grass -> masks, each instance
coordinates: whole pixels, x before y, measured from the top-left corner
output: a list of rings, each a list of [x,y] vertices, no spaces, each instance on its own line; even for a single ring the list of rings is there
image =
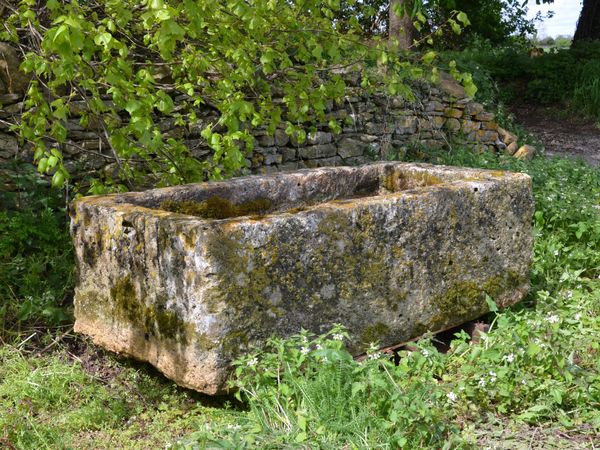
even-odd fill
[[[54,352],[41,355],[21,350],[16,345],[0,347],[0,448],[33,449],[109,449],[121,448],[134,449],[166,448],[176,437],[202,429],[225,426],[235,422],[240,412],[228,407],[224,399],[212,399],[178,387],[147,366],[133,363],[91,348],[78,357],[71,352],[75,349],[65,344]]]
[[[368,360],[358,363],[343,349],[344,331],[341,327],[322,337],[302,333],[287,341],[273,340],[269,347],[238,361],[236,383],[243,408],[233,398],[212,400],[175,386],[148,367],[100,352],[68,334],[59,343],[52,332],[22,343],[30,334],[21,334],[21,340],[0,348],[0,448],[165,448],[302,448],[515,448],[520,445],[542,448],[593,448],[600,445],[600,185],[600,171],[575,160],[538,158],[526,163],[509,157],[460,151],[412,154],[406,158],[434,163],[522,171],[532,175],[536,207],[534,222],[535,242],[531,293],[523,303],[504,311],[492,311],[487,319],[492,328],[477,343],[469,343],[467,334],[458,332],[447,354],[438,353],[431,335],[416,343],[416,351],[402,353],[397,366],[373,349]]]

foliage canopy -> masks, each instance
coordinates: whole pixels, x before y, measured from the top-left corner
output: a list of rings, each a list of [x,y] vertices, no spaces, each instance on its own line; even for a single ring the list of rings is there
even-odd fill
[[[79,108],[82,126],[98,129],[104,134],[112,151],[112,157],[128,187],[141,184],[148,173],[153,185],[165,185],[230,175],[245,166],[245,154],[254,148],[250,128],[265,127],[271,134],[279,125],[289,134],[297,133],[302,141],[306,123],[326,121],[334,132],[340,125],[326,116],[329,101],[343,101],[348,89],[344,74],[350,71],[360,71],[363,89],[369,89],[383,77],[389,94],[410,97],[408,80],[425,76],[437,77],[436,70],[425,67],[433,61],[433,54],[401,54],[390,50],[385,42],[377,39],[364,41],[360,16],[339,17],[341,4],[338,0],[264,0],[242,1],[145,0],[72,2],[51,0],[41,9],[34,0],[23,0],[7,22],[7,30],[0,37],[17,42],[29,50],[22,68],[35,75],[28,92],[20,131],[23,139],[33,144],[39,171],[53,174],[53,184],[59,186],[68,178],[61,149],[67,138],[66,120]],[[193,158],[181,139],[162,134],[157,120],[161,116],[169,116],[180,126],[201,128],[203,137],[212,150],[212,156],[203,162]],[[198,113],[200,106],[218,111],[219,121],[211,123]],[[448,22],[456,32],[469,22],[463,14]],[[414,20],[424,23],[426,18],[418,13]],[[102,184],[95,184],[95,194],[103,191]],[[364,17],[375,10],[363,10]]]

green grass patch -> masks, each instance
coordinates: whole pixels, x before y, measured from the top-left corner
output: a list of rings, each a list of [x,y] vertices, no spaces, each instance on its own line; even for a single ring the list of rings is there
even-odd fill
[[[212,399],[178,387],[146,365],[140,365],[112,356],[106,356],[100,350],[87,349],[97,354],[85,352],[80,360],[71,355],[71,349],[65,347],[48,356],[21,352],[16,346],[0,346],[0,448],[33,449],[109,449],[120,448],[133,449],[166,448],[174,438],[200,429],[209,430],[230,426],[241,413],[227,407],[227,400]]]
[[[519,171],[532,175],[536,207],[534,222],[535,243],[531,293],[519,306],[489,314],[490,330],[478,343],[469,343],[466,333],[457,334],[447,354],[437,353],[430,335],[416,344],[417,351],[403,353],[397,366],[373,348],[366,360],[358,363],[344,349],[345,331],[339,327],[320,337],[303,332],[288,340],[272,339],[269,346],[238,361],[234,384],[247,408],[242,410],[225,407],[229,400],[211,399],[177,387],[147,366],[104,354],[79,342],[79,350],[57,343],[52,354],[23,353],[28,344],[0,347],[0,445],[22,449],[39,448],[115,449],[162,448],[170,444],[181,449],[380,448],[480,448],[526,438],[527,430],[540,429],[538,445],[584,448],[600,436],[600,200],[600,171],[576,161],[538,157],[527,163],[505,156],[456,150],[451,152],[409,154],[406,159],[442,164]],[[52,343],[52,334],[40,340]],[[55,247],[65,242],[54,240]]]

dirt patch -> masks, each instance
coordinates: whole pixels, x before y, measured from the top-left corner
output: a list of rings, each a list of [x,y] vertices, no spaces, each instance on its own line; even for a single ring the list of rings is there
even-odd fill
[[[501,420],[497,420],[492,423],[481,423],[473,430],[473,434],[477,441],[477,448],[496,450],[586,450],[596,449],[600,441],[600,435],[594,432],[591,426],[585,425],[568,429],[558,426],[547,425],[541,426],[528,425],[523,423],[513,423]]]
[[[544,147],[547,156],[562,156],[576,159],[580,158],[593,166],[600,166],[600,125],[592,120],[576,117],[558,106],[545,106],[525,104],[514,105],[510,108],[517,120],[524,128],[528,132],[534,135]]]

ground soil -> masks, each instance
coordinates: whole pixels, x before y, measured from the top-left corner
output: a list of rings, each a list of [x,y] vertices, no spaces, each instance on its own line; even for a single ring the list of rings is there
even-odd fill
[[[545,149],[546,156],[564,156],[574,158],[581,158],[591,165],[600,166],[600,123],[587,119],[579,117],[559,106],[545,106],[526,104],[517,104],[510,107],[518,122],[524,129],[538,139]]]

